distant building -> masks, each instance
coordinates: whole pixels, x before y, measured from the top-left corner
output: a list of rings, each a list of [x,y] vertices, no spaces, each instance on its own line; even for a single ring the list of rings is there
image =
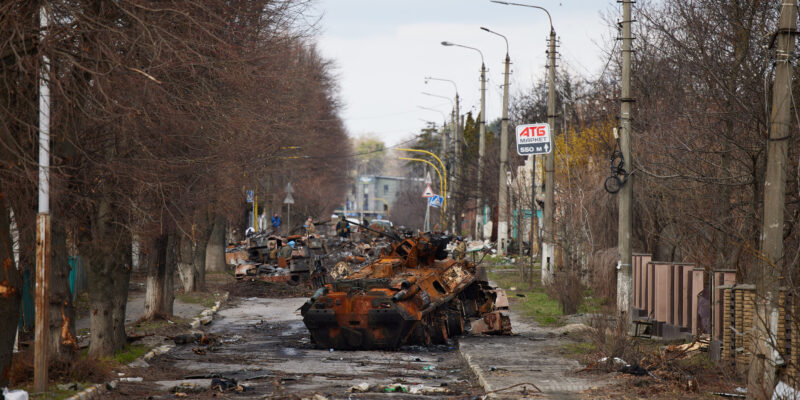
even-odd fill
[[[387,219],[391,219],[391,211],[393,208],[401,185],[403,181],[422,181],[422,179],[416,178],[397,177],[374,175],[360,175],[355,181],[348,190],[345,204],[336,211],[336,213],[344,213],[349,216],[362,216],[369,219],[380,218]]]

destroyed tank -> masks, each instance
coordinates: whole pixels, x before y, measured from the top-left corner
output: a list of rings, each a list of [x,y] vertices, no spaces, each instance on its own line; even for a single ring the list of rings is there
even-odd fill
[[[424,345],[444,343],[451,337],[462,334],[469,329],[471,321],[488,315],[497,329],[510,331],[510,323],[507,316],[493,313],[496,293],[484,280],[478,280],[475,263],[448,258],[446,248],[449,237],[426,234],[409,238],[392,237],[396,240],[375,260],[356,272],[319,288],[301,308],[304,323],[310,332],[312,340],[318,347],[338,349],[393,349],[406,344],[419,344]]]

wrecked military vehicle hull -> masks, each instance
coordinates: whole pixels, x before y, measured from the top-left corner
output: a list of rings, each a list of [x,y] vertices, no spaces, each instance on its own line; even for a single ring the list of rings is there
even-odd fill
[[[391,253],[385,254],[356,273],[321,287],[301,308],[304,322],[311,334],[312,340],[318,347],[340,349],[392,349],[408,344],[426,345],[444,343],[451,337],[459,335],[470,329],[470,322],[493,313],[496,293],[485,281],[478,280],[475,265],[466,261],[458,261],[445,257],[446,238],[429,236],[403,240],[393,243]],[[498,313],[495,319],[505,320],[504,328],[510,332],[509,318]]]

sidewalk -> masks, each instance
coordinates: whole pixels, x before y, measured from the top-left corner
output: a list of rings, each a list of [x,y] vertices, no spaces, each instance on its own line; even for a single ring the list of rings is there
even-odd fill
[[[144,313],[144,292],[137,291],[129,294],[126,310],[125,324],[128,325],[138,320]],[[181,300],[176,297],[173,304],[173,315],[179,318],[188,319],[194,318],[203,311],[205,307],[200,304],[182,302]],[[83,329],[90,329],[90,317],[88,314],[77,319],[75,328],[78,333]]]
[[[570,327],[554,328],[539,327],[533,321],[527,322],[525,318],[512,311],[508,311],[515,336],[467,336],[460,339],[459,351],[470,367],[487,393],[519,384],[528,383],[537,386],[544,394],[538,393],[527,384],[528,395],[522,393],[523,385],[490,395],[490,398],[509,399],[540,398],[555,399],[580,399],[582,391],[601,386],[606,382],[599,377],[576,375],[572,372],[580,368],[579,362],[559,357],[557,349],[567,342],[562,338],[564,330]]]

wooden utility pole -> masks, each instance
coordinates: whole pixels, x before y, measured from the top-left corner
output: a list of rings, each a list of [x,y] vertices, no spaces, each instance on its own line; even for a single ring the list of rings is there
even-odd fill
[[[49,60],[47,56],[42,54],[42,62],[39,81],[39,143],[38,210],[36,232],[36,275],[35,298],[35,332],[34,355],[34,392],[41,393],[47,391],[48,375],[49,294],[48,296],[50,256],[50,201],[49,197],[50,121]],[[40,44],[43,40],[49,23],[46,9],[43,5],[40,9]]]
[[[783,283],[784,254],[783,243],[787,153],[792,123],[792,100],[791,88],[792,82],[797,12],[797,0],[783,0],[777,35],[777,47],[775,51],[775,76],[773,86],[771,121],[767,149],[767,161],[764,188],[764,199],[761,244],[761,258],[757,263],[755,272],[756,296],[751,364],[748,377],[748,399],[770,399],[775,385],[775,368],[780,359],[778,347],[774,340],[778,334],[778,307],[780,288]]]
[[[617,310],[619,317],[628,320],[626,326],[630,325],[631,318],[632,290],[632,247],[631,243],[632,225],[632,182],[628,181],[624,184],[619,193],[618,251],[619,259],[617,267]],[[622,77],[621,110],[620,121],[621,125],[620,146],[626,171],[630,172],[632,163],[631,150],[631,112],[633,100],[631,94],[631,55],[632,51],[631,8],[632,0],[622,0],[623,7],[622,26]]]
[[[555,241],[554,228],[554,168],[555,150],[553,149],[545,155],[545,205],[543,214],[542,251],[542,261],[541,265],[542,277],[542,282],[546,283],[550,281],[554,267],[554,245]],[[554,133],[555,125],[555,73],[556,53],[555,48],[556,34],[551,22],[548,53],[548,91],[547,118],[550,128]],[[551,143],[555,143],[554,139]]]

